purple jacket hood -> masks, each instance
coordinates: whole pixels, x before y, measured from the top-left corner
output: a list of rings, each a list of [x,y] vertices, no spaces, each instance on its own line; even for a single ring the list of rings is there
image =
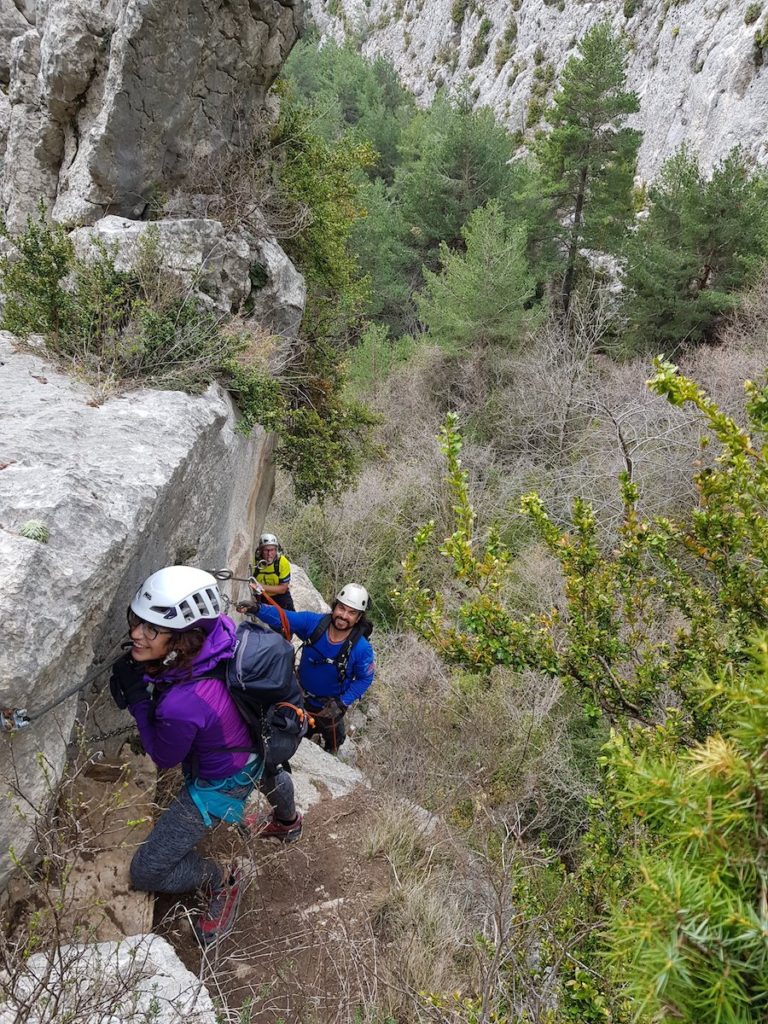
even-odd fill
[[[171,684],[203,678],[212,673],[218,664],[232,656],[236,643],[236,625],[227,615],[221,615],[206,634],[203,646],[191,664],[183,668],[175,668],[171,665],[163,669],[159,675],[145,677],[148,682]]]

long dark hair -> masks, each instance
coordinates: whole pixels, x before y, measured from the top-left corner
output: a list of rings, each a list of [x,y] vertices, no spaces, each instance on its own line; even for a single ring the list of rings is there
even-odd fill
[[[201,629],[192,629],[182,632],[174,632],[170,637],[170,643],[168,653],[164,658],[151,663],[145,670],[150,677],[162,675],[165,669],[172,667],[175,673],[192,667],[194,660],[202,648],[205,641],[205,632]],[[170,662],[167,661],[168,654],[176,652],[176,658]]]

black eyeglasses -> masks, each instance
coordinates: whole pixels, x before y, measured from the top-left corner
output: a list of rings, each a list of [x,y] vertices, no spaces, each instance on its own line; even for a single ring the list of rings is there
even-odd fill
[[[132,631],[138,627],[141,627],[144,637],[151,641],[155,640],[159,635],[172,635],[173,631],[168,629],[162,629],[144,620],[137,615],[129,608],[127,612],[127,619],[129,631]]]

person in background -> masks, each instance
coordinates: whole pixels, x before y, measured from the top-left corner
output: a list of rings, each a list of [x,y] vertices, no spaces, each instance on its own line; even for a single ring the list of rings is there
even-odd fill
[[[290,591],[291,568],[288,560],[282,553],[276,535],[264,532],[259,539],[259,544],[255,552],[252,574],[263,591],[284,609],[293,611],[295,607]]]
[[[160,770],[182,765],[185,781],[167,809],[159,817],[146,841],[137,849],[130,866],[131,882],[136,889],[168,893],[207,892],[208,904],[194,926],[202,945],[210,945],[230,933],[234,925],[243,887],[242,873],[236,864],[223,866],[194,849],[210,828],[220,820],[242,822],[245,801],[262,776],[263,763],[255,752],[249,732],[224,682],[224,669],[235,648],[236,626],[222,611],[223,603],[215,577],[200,569],[175,565],[156,571],[141,584],[127,611],[131,649],[116,664],[109,684],[117,706],[131,710],[145,750]]]
[[[369,606],[369,595],[364,587],[356,583],[348,583],[337,593],[330,614],[289,611],[285,613],[292,631],[304,641],[299,669],[299,679],[305,695],[305,707],[316,722],[307,735],[319,734],[326,750],[336,752],[346,738],[344,717],[350,704],[361,697],[373,683],[375,671],[374,651],[368,639],[372,626],[365,614]],[[255,612],[259,618],[278,630],[281,625],[278,609],[262,603]],[[258,584],[252,584],[252,590],[258,597]]]

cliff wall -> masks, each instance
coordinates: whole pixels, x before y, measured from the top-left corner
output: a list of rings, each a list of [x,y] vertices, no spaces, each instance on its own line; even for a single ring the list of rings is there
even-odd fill
[[[468,0],[309,0],[308,5],[321,31],[340,40],[345,34],[361,39],[363,52],[385,56],[397,69],[402,80],[425,104],[431,101],[439,86],[456,87],[465,82],[477,105],[490,105],[504,124],[525,134],[536,127],[541,104],[530,105],[536,67],[555,71],[549,89],[585,31],[600,20],[608,19],[616,31],[625,35],[629,46],[628,84],[640,97],[642,110],[634,122],[644,133],[637,172],[647,180],[654,176],[663,162],[685,142],[700,155],[703,167],[708,169],[738,144],[760,164],[768,163],[768,68],[763,65],[768,10],[759,3],[734,3],[729,0],[627,0],[623,4],[614,0]]]
[[[238,416],[228,395],[213,384],[204,395],[142,390],[104,400],[104,392],[63,374],[40,346],[22,346],[11,335],[0,333],[0,550],[1,588],[0,707],[27,708],[34,721],[19,733],[0,735],[0,776],[9,783],[0,797],[0,885],[11,867],[10,847],[18,857],[28,848],[37,815],[46,813],[63,766],[78,704],[74,695],[40,718],[34,713],[75,686],[124,634],[126,605],[142,578],[162,565],[182,561],[208,568],[229,567],[242,576],[273,492],[272,439],[259,431],[248,437],[236,431]],[[292,346],[303,311],[305,283],[270,233],[254,202],[248,224],[210,220],[194,192],[193,172],[252,144],[254,122],[265,117],[268,90],[299,34],[302,0],[0,0],[0,147],[3,209],[11,233],[20,231],[42,202],[49,216],[73,229],[73,242],[82,256],[95,244],[106,244],[121,269],[131,265],[139,239],[152,219],[164,270],[183,281],[186,293],[219,317],[235,312],[282,338],[280,353]],[[47,542],[23,536],[30,521],[40,521],[49,534]]]

